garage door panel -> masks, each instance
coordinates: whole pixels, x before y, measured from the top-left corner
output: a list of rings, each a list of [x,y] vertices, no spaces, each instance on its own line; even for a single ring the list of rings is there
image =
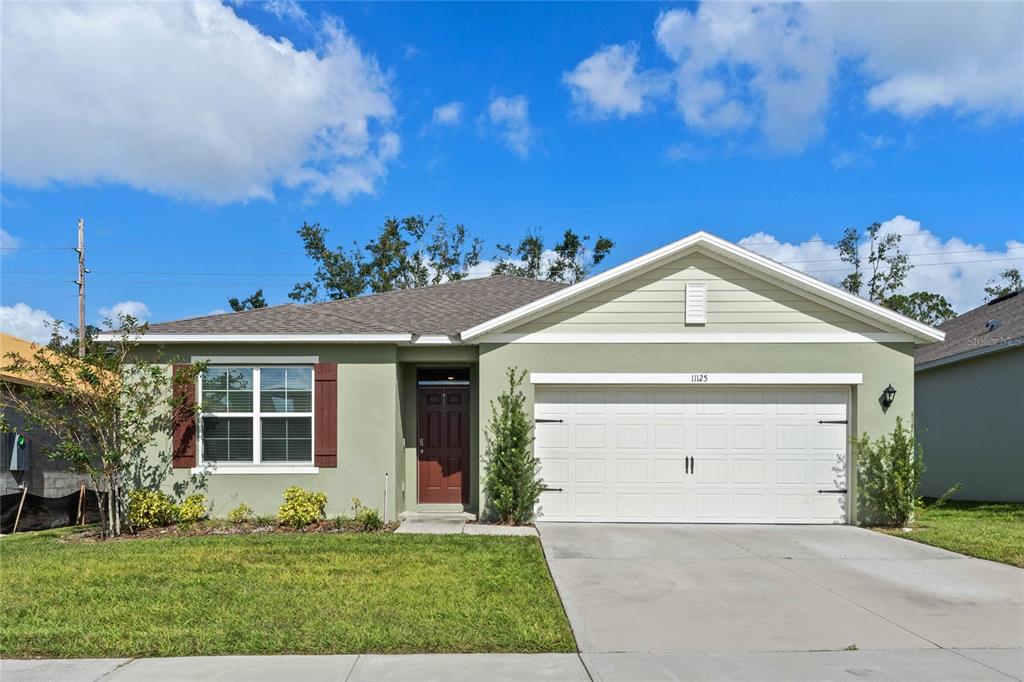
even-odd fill
[[[536,447],[546,485],[565,489],[542,494],[540,511],[545,519],[592,521],[656,521],[839,523],[846,519],[846,495],[817,492],[846,488],[847,432],[845,424],[818,424],[823,420],[846,421],[848,388],[760,387],[755,389],[710,387],[683,388],[655,387],[538,387],[536,416],[563,419],[563,424],[538,423]]]

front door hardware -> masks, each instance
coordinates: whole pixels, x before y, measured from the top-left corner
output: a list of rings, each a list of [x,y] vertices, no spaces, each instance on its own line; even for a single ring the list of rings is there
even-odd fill
[[[819,420],[817,424],[848,424],[848,420]]]
[[[821,489],[816,491],[819,493],[826,493],[841,494],[845,494],[849,491],[847,489],[843,489],[827,490]]]
[[[547,491],[556,492],[563,492],[563,488],[544,487],[543,486],[542,491],[547,492]]]
[[[560,419],[550,419],[536,418],[534,423],[564,423],[564,420]]]

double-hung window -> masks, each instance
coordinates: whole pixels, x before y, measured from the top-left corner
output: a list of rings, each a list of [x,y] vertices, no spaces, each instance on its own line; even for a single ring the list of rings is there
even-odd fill
[[[313,369],[308,366],[268,366],[262,367],[210,366],[202,376],[200,382],[202,406],[201,435],[201,457],[203,462],[227,465],[242,464],[312,464],[313,402]]]

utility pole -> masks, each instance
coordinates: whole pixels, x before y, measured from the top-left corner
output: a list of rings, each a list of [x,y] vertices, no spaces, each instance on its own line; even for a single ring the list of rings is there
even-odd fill
[[[78,287],[79,316],[78,323],[78,354],[80,358],[84,358],[86,353],[85,299],[85,276],[88,271],[85,266],[84,243],[84,219],[79,217],[78,224],[78,246],[76,250],[78,254],[78,279],[76,283]]]

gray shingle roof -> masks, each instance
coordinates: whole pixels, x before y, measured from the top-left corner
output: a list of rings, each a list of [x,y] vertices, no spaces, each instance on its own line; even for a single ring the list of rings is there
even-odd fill
[[[241,312],[220,314],[152,324],[149,334],[292,334],[399,333],[455,335],[464,330],[557,291],[567,285],[548,281],[506,276],[493,276],[314,304],[288,304]]]
[[[1009,347],[1019,345],[1024,336],[1024,293],[1018,293],[986,304],[965,313],[938,326],[946,335],[945,341],[924,346],[915,351],[915,364],[919,365],[969,352],[992,348],[1002,345]],[[989,329],[988,324],[992,319],[999,322],[993,329]]]

